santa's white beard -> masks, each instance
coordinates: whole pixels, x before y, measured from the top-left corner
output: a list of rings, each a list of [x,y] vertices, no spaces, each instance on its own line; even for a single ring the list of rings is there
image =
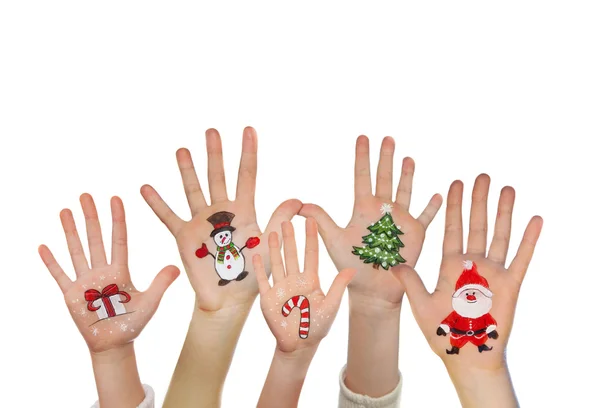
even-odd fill
[[[452,299],[452,305],[454,310],[460,315],[464,317],[471,318],[476,318],[480,317],[484,315],[490,311],[492,306],[492,299],[484,296],[477,298],[477,302],[473,303],[469,303],[465,300],[459,297]]]

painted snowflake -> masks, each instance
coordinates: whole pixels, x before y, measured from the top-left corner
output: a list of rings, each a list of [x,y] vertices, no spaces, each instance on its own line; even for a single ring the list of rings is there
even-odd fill
[[[105,276],[102,275],[101,277],[100,275],[100,279],[101,281],[105,280]]]
[[[79,311],[79,315],[84,316],[86,315],[86,311],[85,308],[81,307]]]
[[[316,314],[317,316],[322,318],[324,316],[325,312],[322,308],[319,308],[316,310]]]
[[[392,204],[383,203],[381,207],[380,208],[381,214],[384,215],[392,212],[393,207]]]
[[[284,289],[282,288],[278,288],[276,292],[276,295],[279,300],[283,300],[286,296],[286,293]]]
[[[124,332],[127,331],[128,326],[127,325],[123,323],[123,324],[120,325],[121,332],[122,331]]]
[[[285,330],[287,328],[288,324],[284,319],[281,323],[281,328],[282,326]]]
[[[308,284],[308,283],[304,277],[298,277],[296,281],[296,284],[298,288],[304,288],[309,285]]]
[[[97,336],[99,333],[99,332],[98,328],[93,328],[92,330],[92,334],[93,336]]]

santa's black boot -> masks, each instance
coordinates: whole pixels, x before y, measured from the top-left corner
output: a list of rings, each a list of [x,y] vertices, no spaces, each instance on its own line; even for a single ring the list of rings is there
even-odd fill
[[[450,349],[452,350],[446,350],[446,353],[449,354],[459,354],[460,349],[458,347],[454,346]]]
[[[248,274],[248,272],[246,271],[244,271],[238,275],[235,280],[238,281],[240,281],[244,279]]]
[[[229,280],[221,279],[218,283],[219,286],[224,286],[230,283],[231,281]]]
[[[493,349],[493,347],[489,347],[485,344],[478,346],[478,350],[480,353],[484,351],[489,351]]]

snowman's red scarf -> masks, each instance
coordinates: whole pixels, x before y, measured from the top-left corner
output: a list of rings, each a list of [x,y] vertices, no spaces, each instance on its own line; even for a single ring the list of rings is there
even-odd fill
[[[223,264],[226,251],[230,251],[234,258],[234,259],[238,259],[240,256],[232,241],[227,245],[222,247],[218,245],[217,263]]]

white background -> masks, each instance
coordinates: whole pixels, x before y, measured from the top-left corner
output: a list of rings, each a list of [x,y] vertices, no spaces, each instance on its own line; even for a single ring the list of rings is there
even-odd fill
[[[215,126],[223,135],[229,191],[233,197],[243,126],[252,124],[259,133],[259,174],[257,198],[259,225],[264,226],[276,204],[290,197],[321,204],[343,226],[351,216],[354,140],[361,133],[371,137],[373,167],[382,137],[392,135],[397,140],[396,175],[403,155],[411,155],[417,162],[412,211],[418,215],[434,192],[446,193],[451,180],[463,179],[467,198],[476,175],[484,171],[492,176],[490,216],[494,215],[500,187],[509,183],[517,190],[511,257],[528,220],[535,213],[545,217],[544,230],[522,291],[507,358],[521,406],[589,407],[597,403],[597,383],[583,372],[600,366],[597,290],[599,283],[598,147],[600,101],[599,6],[595,1],[520,1],[498,3],[430,1],[354,5],[329,2],[221,2],[217,5],[182,2],[133,1],[129,2],[3,1],[0,5],[0,109],[1,239],[2,243],[1,406],[90,406],[97,397],[87,350],[63,303],[60,291],[36,254],[37,245],[47,243],[67,270],[72,271],[58,216],[61,208],[73,208],[79,226],[84,222],[78,203],[79,193],[90,192],[95,196],[107,239],[110,228],[109,197],[116,194],[124,198],[130,235],[131,269],[134,282],[143,289],[163,265],[180,262],[174,240],[138,194],[140,185],[151,182],[183,218],[189,215],[175,160],[175,150],[184,145],[192,150],[206,190],[204,129]],[[184,273],[167,293],[155,317],[135,343],[142,380],[154,387],[160,407],[185,335],[193,305],[193,293]],[[400,368],[404,376],[402,402],[405,407],[460,406],[442,363],[429,349],[405,302],[402,314]],[[275,344],[256,303],[241,337],[224,390],[223,407],[250,407],[257,401]],[[331,407],[337,405],[338,372],[346,360],[347,301],[313,362],[300,399],[300,407]],[[438,216],[430,227],[418,268],[429,287],[433,288],[441,255],[443,216]],[[327,288],[336,272],[323,247],[321,263],[322,283]]]

